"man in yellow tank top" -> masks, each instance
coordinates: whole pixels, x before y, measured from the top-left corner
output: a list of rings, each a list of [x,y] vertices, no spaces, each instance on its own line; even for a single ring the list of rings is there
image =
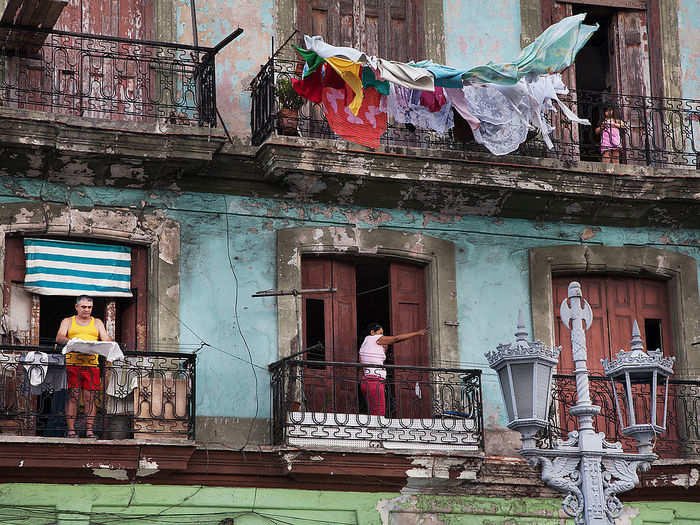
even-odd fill
[[[71,352],[66,355],[67,384],[69,392],[66,408],[67,437],[78,437],[75,428],[81,390],[86,408],[86,437],[95,438],[93,427],[96,413],[95,394],[101,387],[98,355]],[[91,316],[94,301],[88,296],[82,295],[77,297],[75,305],[76,315],[63,319],[57,333],[56,340],[59,344],[66,344],[70,339],[77,338],[87,341],[112,341],[108,334],[102,321]]]

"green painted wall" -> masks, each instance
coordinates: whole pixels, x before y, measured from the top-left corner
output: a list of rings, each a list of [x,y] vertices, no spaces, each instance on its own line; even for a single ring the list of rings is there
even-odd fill
[[[53,523],[61,525],[113,524],[216,524],[233,517],[235,525],[511,525],[573,525],[573,520],[562,518],[559,499],[512,499],[465,496],[415,496],[385,493],[331,492],[298,490],[131,485],[117,486],[90,485],[6,484],[0,484],[0,524],[43,525]],[[700,515],[700,503],[663,502],[645,503],[628,503],[617,525],[640,525],[649,524],[688,525],[695,523]]]

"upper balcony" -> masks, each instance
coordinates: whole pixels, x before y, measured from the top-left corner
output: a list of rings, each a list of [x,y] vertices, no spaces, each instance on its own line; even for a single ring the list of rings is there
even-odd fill
[[[218,51],[241,32],[235,32],[214,48],[45,29],[0,23],[0,143],[8,153],[3,167],[7,174],[25,176],[27,162],[48,176],[64,172],[124,176],[124,158],[131,170],[142,170],[146,177],[158,175],[173,180],[177,174],[200,168],[224,143],[226,136],[217,126],[215,58]]]
[[[496,156],[474,141],[470,126],[455,127],[443,134],[390,121],[377,149],[372,149],[343,140],[331,131],[320,105],[307,102],[291,113],[280,98],[289,79],[301,77],[303,64],[285,46],[266,63],[251,83],[252,96],[251,117],[252,140],[265,183],[283,187],[282,196],[314,200],[380,208],[409,208],[437,214],[490,216],[628,227],[693,227],[700,203],[694,198],[700,191],[700,100],[643,97],[579,91],[559,96],[561,101],[580,117],[589,119],[591,126],[580,125],[560,116],[560,112],[546,112],[552,126],[553,149],[548,149],[540,135],[532,130],[516,152],[506,155]],[[626,121],[619,164],[602,162],[599,139],[595,132],[606,106],[613,106],[617,117]]]
[[[6,107],[88,118],[133,122],[152,122],[161,124],[216,127],[215,49],[170,43],[134,40],[122,38],[25,27],[5,24],[0,26],[0,104]]]
[[[539,134],[532,130],[513,156],[560,160],[566,162],[601,162],[600,139],[594,130],[603,118],[605,108],[612,107],[616,116],[629,126],[622,136],[621,165],[644,166],[690,170],[700,170],[700,100],[649,97],[599,92],[571,90],[568,95],[562,95],[558,98],[581,118],[588,119],[592,125],[586,126],[574,123],[555,112],[547,112],[548,123],[554,127],[552,135],[554,147],[549,150]],[[251,124],[253,145],[260,145],[273,136],[290,136],[305,139],[338,139],[325,120],[321,105],[306,101],[298,110],[286,107],[279,87],[294,78],[301,78],[300,60],[291,58],[288,50],[283,48],[266,63],[251,84],[252,94]],[[449,155],[455,151],[483,155],[495,160],[504,158],[493,154],[475,141],[469,127],[457,125],[444,134],[390,121],[381,140],[382,149],[390,151],[403,147],[424,149]]]

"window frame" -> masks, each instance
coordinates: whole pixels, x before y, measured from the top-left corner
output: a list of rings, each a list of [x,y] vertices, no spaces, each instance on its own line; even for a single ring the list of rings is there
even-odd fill
[[[149,299],[147,306],[147,348],[160,348],[165,344],[177,347],[179,339],[180,230],[179,222],[152,214],[139,215],[126,210],[82,210],[66,207],[55,207],[51,213],[45,213],[43,205],[25,202],[7,205],[7,212],[16,219],[8,224],[0,224],[0,280],[5,281],[5,236],[10,235],[27,237],[46,235],[97,242],[105,240],[127,244],[147,246],[148,250],[148,267],[147,278]]]
[[[423,48],[425,57],[415,57],[415,61],[428,58],[438,63],[445,63],[445,53],[443,4],[442,0],[423,0]],[[297,15],[297,4],[305,3],[311,0],[277,0],[277,42],[285,42],[295,30]]]
[[[698,262],[692,257],[676,252],[648,247],[627,246],[623,247],[567,245],[529,249],[530,290],[533,336],[550,346],[554,346],[554,328],[552,275],[573,274],[621,274],[629,276],[652,277],[666,281],[676,362],[674,369],[676,379],[690,377],[690,371],[700,368],[700,347],[696,345],[700,340],[700,295],[698,291]]]
[[[349,254],[359,256],[364,254],[426,265],[425,276],[427,316],[431,328],[429,337],[430,361],[433,365],[443,362],[459,362],[458,314],[457,306],[455,248],[452,242],[420,234],[384,229],[363,229],[347,227],[303,227],[277,230],[277,289],[282,290],[301,290],[301,256],[311,254]],[[302,307],[300,295],[282,295],[277,297],[278,355],[280,359],[298,351],[302,327]]]

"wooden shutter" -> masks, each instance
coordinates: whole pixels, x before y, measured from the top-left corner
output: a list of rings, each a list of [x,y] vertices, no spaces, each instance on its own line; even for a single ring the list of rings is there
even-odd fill
[[[149,0],[70,0],[63,10],[56,24],[56,29],[97,35],[114,36],[137,40],[154,40],[154,19],[153,2]]]
[[[355,269],[351,264],[327,258],[305,258],[302,263],[302,289],[329,289],[336,288],[335,292],[303,294],[303,326],[305,335],[307,324],[311,321],[308,317],[307,300],[323,300],[325,361],[349,362],[354,363],[358,362],[356,311]],[[356,413],[358,409],[358,367],[311,365],[304,371],[304,385],[307,402],[307,409],[316,412],[331,412]],[[304,341],[305,347],[316,342]]]
[[[119,302],[117,307],[119,332],[118,340],[124,349],[148,350],[148,294],[147,279],[149,266],[148,261],[148,247],[131,247],[131,287],[133,294],[132,298]]]
[[[588,359],[590,370],[595,374],[602,374],[602,368],[600,364],[600,359],[609,357],[609,342],[605,283],[600,278],[572,277],[558,277],[552,279],[554,304],[553,308],[555,320],[555,344],[562,346],[558,367],[558,373],[565,374],[573,374],[574,368],[571,346],[570,330],[562,324],[559,312],[562,301],[568,297],[568,286],[571,281],[580,282],[584,297],[590,304],[593,314],[593,322],[591,328],[586,333],[586,339],[588,351]]]
[[[637,319],[643,339],[645,339],[645,321],[651,319],[661,323],[663,351],[665,355],[673,355],[673,348],[666,282],[648,279],[618,276],[576,277],[557,277],[552,279],[555,319],[555,343],[562,346],[558,369],[559,374],[573,374],[574,369],[571,352],[570,331],[562,325],[559,315],[559,306],[567,294],[568,283],[574,280],[580,282],[584,298],[591,304],[594,318],[593,325],[586,333],[588,356],[587,364],[592,376],[604,376],[600,358],[614,358],[621,348],[629,352],[633,322]],[[600,415],[595,418],[596,430],[605,432],[609,439],[620,439],[625,450],[634,450],[636,442],[619,434],[616,414],[609,418]],[[614,414],[614,403],[607,381],[591,379],[590,390],[592,402]],[[657,452],[663,457],[678,457],[679,441],[677,424],[671,414],[662,447]],[[575,428],[576,420],[567,413],[566,408],[559,406],[559,419],[562,429],[569,431]],[[570,381],[559,395],[571,406],[575,401],[575,384]],[[647,396],[635,396],[635,402],[646,401]],[[649,407],[639,405],[638,409],[648,411]],[[657,401],[662,406],[663,398]]]
[[[398,61],[418,60],[424,58],[424,43],[423,0],[297,0],[297,25],[304,34],[311,35],[319,35],[332,45],[353,47],[370,54]]]
[[[404,263],[390,263],[390,274],[391,335],[414,331],[427,327],[424,268]],[[431,378],[429,373],[424,372],[395,370],[393,395],[395,416],[407,418],[431,417]],[[430,358],[427,337],[421,336],[393,345],[393,361],[395,365],[412,366],[430,366]]]

